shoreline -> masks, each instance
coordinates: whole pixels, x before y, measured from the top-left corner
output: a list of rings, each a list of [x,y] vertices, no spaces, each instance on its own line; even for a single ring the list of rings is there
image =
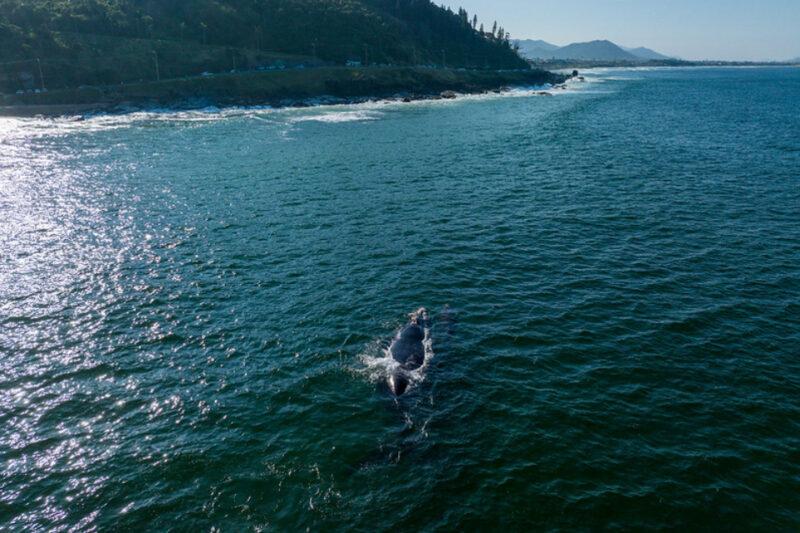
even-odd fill
[[[325,68],[266,73],[254,72],[222,74],[204,77],[183,78],[126,85],[57,90],[38,94],[0,96],[0,117],[71,116],[98,113],[126,113],[157,107],[181,110],[199,109],[207,107],[262,106],[281,108],[336,104],[354,104],[377,100],[411,101],[455,98],[460,94],[478,94],[508,90],[511,86],[531,86],[558,85],[570,78],[566,75],[542,70],[502,71],[478,71],[408,67],[384,67],[350,68],[329,67]]]
[[[0,106],[0,118],[29,118],[90,117],[96,115],[119,115],[157,110],[164,110],[172,112],[193,111],[200,111],[211,108],[225,109],[248,108],[265,108],[277,110],[300,109],[334,106],[347,106],[381,102],[390,103],[406,103],[457,100],[466,97],[493,94],[500,95],[508,93],[516,89],[529,89],[544,96],[553,96],[548,91],[555,89],[563,89],[564,85],[555,85],[550,87],[538,86],[511,85],[489,90],[456,92],[450,90],[434,94],[404,94],[400,93],[386,96],[376,96],[349,98],[339,98],[326,95],[302,100],[281,102],[277,104],[263,103],[237,103],[233,102],[221,103],[199,100],[168,103],[167,104],[113,105],[104,103],[92,104],[64,104]]]
[[[575,59],[552,60],[542,59],[532,59],[527,61],[534,68],[556,71],[561,70],[574,69],[589,70],[597,68],[619,68],[623,69],[634,68],[743,68],[796,67],[800,65],[792,62],[781,62],[715,61],[656,60],[634,62],[628,61],[587,60]]]

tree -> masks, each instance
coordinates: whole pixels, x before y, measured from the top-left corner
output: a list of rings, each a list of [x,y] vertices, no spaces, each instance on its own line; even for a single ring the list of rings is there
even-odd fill
[[[472,28],[475,29],[477,28],[478,20],[477,15],[474,15],[473,17],[472,24]]]
[[[498,27],[497,22],[495,21],[492,28],[492,36],[494,37],[496,35]]]
[[[255,47],[258,51],[262,49],[262,39],[263,41],[262,33],[262,29],[260,25],[254,28],[254,37]]]
[[[469,24],[469,17],[467,11],[463,8],[459,8],[459,10],[458,14],[461,21],[464,26],[468,26]]]
[[[150,15],[146,15],[142,17],[142,21],[144,25],[145,35],[148,39],[153,37],[153,30],[154,20]]]

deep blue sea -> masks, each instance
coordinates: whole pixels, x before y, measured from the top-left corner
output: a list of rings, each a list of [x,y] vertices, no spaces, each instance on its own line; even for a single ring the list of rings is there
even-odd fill
[[[287,109],[165,110],[71,120],[7,119],[0,120],[0,530],[15,531],[388,531],[615,529],[799,530],[800,526],[800,69],[599,70],[549,98],[527,90],[446,101]],[[396,401],[385,388],[387,343],[418,307],[427,306],[433,319],[432,354],[408,393]]]

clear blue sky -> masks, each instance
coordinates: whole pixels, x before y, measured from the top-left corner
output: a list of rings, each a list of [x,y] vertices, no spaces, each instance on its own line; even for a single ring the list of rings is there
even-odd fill
[[[475,14],[489,27],[495,19],[515,38],[541,39],[560,45],[597,39],[608,39],[624,46],[646,46],[666,54],[687,59],[761,60],[766,59],[783,60],[800,56],[800,0],[444,0],[445,4],[456,10],[460,6]]]

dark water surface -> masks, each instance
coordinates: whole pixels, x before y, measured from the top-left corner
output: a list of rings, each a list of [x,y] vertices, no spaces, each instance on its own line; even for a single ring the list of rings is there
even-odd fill
[[[589,82],[550,99],[525,93],[443,102],[287,110],[235,110],[97,117],[83,122],[7,119],[0,123],[0,529],[15,530],[359,530],[550,529],[599,526],[797,530],[800,525],[800,69],[596,71]],[[380,346],[423,304],[432,311],[434,355],[414,389],[396,404],[379,383],[386,370]]]

